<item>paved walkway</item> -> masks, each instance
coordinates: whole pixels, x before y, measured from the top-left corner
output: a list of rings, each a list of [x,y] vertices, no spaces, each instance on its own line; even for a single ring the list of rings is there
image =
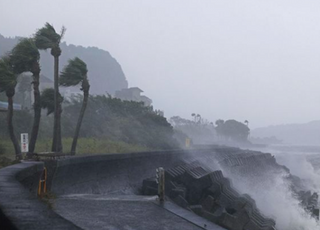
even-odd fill
[[[96,229],[107,230],[182,230],[197,230],[202,229],[223,230],[221,228],[212,223],[205,220],[190,212],[179,207],[174,204],[170,203],[164,207],[159,206],[156,202],[156,197],[151,197],[131,195],[117,195],[113,196],[107,195],[80,195],[67,195],[58,197],[54,202],[54,208],[56,212],[79,227],[86,230]],[[180,212],[177,214],[173,214],[176,212]],[[207,227],[203,227],[205,223]],[[198,224],[202,225],[201,228]]]

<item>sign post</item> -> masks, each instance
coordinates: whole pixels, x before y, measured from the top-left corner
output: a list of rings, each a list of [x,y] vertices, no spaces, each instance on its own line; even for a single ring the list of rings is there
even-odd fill
[[[29,151],[28,140],[28,133],[21,133],[21,152],[23,153],[27,153]]]

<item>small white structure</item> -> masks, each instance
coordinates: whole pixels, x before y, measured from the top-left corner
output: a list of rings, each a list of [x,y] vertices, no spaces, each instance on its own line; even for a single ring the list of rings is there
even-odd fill
[[[115,92],[115,97],[120,99],[123,100],[131,101],[142,102],[146,105],[144,106],[151,106],[152,102],[152,100],[146,96],[140,94],[143,92],[140,88],[136,87],[132,87],[130,88],[122,89]]]

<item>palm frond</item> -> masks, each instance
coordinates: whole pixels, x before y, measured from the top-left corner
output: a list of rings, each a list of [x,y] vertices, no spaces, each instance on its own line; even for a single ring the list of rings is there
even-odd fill
[[[35,63],[39,61],[40,57],[40,54],[35,44],[34,39],[30,38],[24,38],[19,41],[19,42],[12,50],[10,56],[11,62],[13,66],[15,73],[20,74],[23,72],[32,72],[33,67]]]
[[[59,44],[60,43],[64,36],[66,31],[66,27],[62,26],[60,34]]]
[[[43,50],[51,48],[60,43],[61,38],[59,34],[57,33],[52,25],[48,23],[46,23],[44,27],[43,27],[38,30],[37,31],[34,37],[35,39],[35,43],[38,48],[39,49]]]
[[[73,86],[77,85],[84,80],[87,76],[87,72],[88,72],[86,63],[81,60],[81,59],[77,57],[73,59],[70,59],[68,63],[68,64],[63,70],[61,73],[60,78],[60,85],[68,87],[69,86]]]
[[[4,56],[4,57],[0,59],[0,92],[3,92],[9,90],[14,89],[17,84],[17,75],[15,75],[10,62],[10,58],[8,56]]]
[[[46,37],[38,35],[35,35],[35,43],[38,49],[43,50],[49,49],[53,47],[54,45],[54,43]]]
[[[47,115],[49,115],[54,112],[55,107],[54,104],[54,89],[52,88],[46,88],[48,89],[44,89],[41,94],[41,106],[43,109],[47,109]],[[61,103],[63,102],[63,98],[59,92],[59,103]]]
[[[46,22],[44,27],[48,30],[53,31],[55,34],[56,32],[54,28],[53,25],[49,24],[51,23]]]

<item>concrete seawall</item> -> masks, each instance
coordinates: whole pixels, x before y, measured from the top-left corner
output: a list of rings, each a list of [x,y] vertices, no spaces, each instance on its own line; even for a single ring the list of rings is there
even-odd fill
[[[51,210],[43,203],[39,201],[36,195],[36,190],[40,176],[44,166],[44,163],[40,162],[25,162],[4,168],[0,170],[0,211],[1,209],[0,219],[1,229],[24,229],[28,230],[47,229],[79,229],[70,222],[64,219]]]
[[[139,195],[143,179],[151,177],[155,175],[155,169],[159,167],[171,168],[184,162],[190,162],[198,158],[207,162],[219,160],[234,163],[228,155],[233,156],[237,155],[240,159],[243,152],[236,148],[218,147],[216,146],[209,149],[160,151],[122,154],[115,154],[88,156],[80,156],[43,162],[25,162],[7,167],[0,170],[0,227],[4,226],[6,229],[86,229],[77,226],[70,221],[59,215],[46,204],[37,198],[36,194],[39,180],[42,171],[45,165],[48,170],[48,188],[55,196],[64,198],[64,196],[81,194],[94,195],[98,194],[111,196],[118,195]],[[191,227],[181,221],[181,224],[186,226],[185,229],[203,229],[196,226]],[[255,157],[263,161],[267,155],[260,153]],[[223,156],[226,156],[229,160],[225,160]],[[222,229],[214,227],[211,229]],[[177,227],[172,229],[182,229]],[[216,154],[216,157],[211,157]]]
[[[37,198],[37,190],[40,176],[45,165],[48,169],[48,187],[51,192],[57,195],[72,194],[137,194],[142,182],[143,178],[154,175],[156,167],[173,164],[178,161],[185,152],[180,150],[174,151],[166,151],[103,155],[87,156],[82,156],[45,162],[24,162],[4,168],[0,170],[0,229],[80,229],[72,223],[58,215],[45,204]]]
[[[162,166],[170,167],[172,165],[176,164],[182,159],[185,152],[181,151],[163,151],[159,152],[151,152],[143,153],[123,154],[101,155],[93,156],[71,158],[63,160],[57,160],[55,172],[52,181],[51,185],[53,193],[58,195],[71,194],[127,194],[138,194],[143,178],[154,176],[156,168]]]

